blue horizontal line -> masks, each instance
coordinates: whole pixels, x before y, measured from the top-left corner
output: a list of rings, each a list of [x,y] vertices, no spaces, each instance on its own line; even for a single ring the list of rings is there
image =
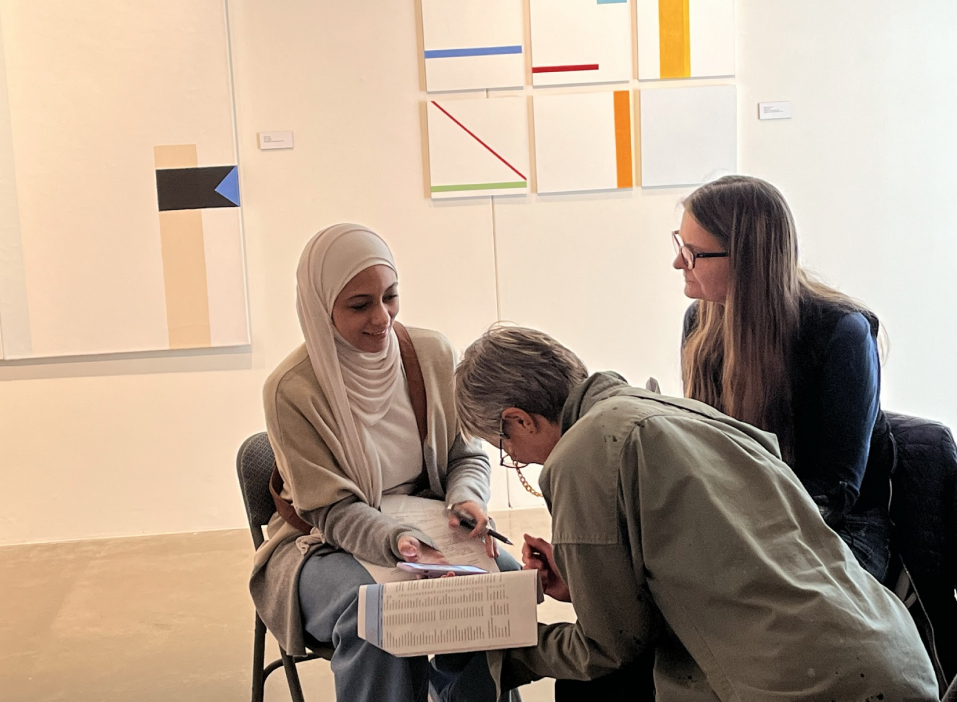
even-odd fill
[[[503,46],[481,47],[454,49],[447,49],[425,50],[425,59],[477,56],[512,54],[522,54],[522,45],[513,45],[511,46]]]

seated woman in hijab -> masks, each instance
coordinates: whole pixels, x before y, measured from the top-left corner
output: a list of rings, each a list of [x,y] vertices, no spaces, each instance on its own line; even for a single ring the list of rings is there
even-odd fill
[[[471,536],[482,539],[487,526],[490,465],[479,444],[465,441],[458,431],[453,401],[454,349],[437,331],[402,328],[395,320],[399,307],[397,271],[389,248],[374,232],[355,224],[337,224],[318,233],[304,248],[297,274],[297,310],[306,342],[281,363],[265,384],[264,398],[268,435],[278,463],[272,482],[280,508],[288,500],[295,509],[274,514],[268,526],[269,540],[257,551],[250,589],[261,617],[289,654],[303,654],[308,641],[331,642],[336,649],[331,661],[338,700],[426,702],[430,682],[442,699],[456,699],[467,691],[469,699],[495,699],[484,653],[437,656],[431,667],[426,657],[398,658],[357,637],[358,586],[375,582],[359,560],[390,567],[399,561],[441,563],[445,559],[426,534],[379,511],[384,495],[403,494],[434,498],[470,516],[477,522]],[[519,564],[506,553],[499,557],[494,540],[487,538],[484,546],[502,570],[518,570]],[[425,385],[425,416],[416,417],[410,392]],[[408,360],[410,345],[418,362]],[[459,528],[453,516],[449,528]]]

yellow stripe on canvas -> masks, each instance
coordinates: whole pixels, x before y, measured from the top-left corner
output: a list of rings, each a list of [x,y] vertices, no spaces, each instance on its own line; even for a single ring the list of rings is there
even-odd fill
[[[659,31],[660,75],[662,79],[691,77],[690,18],[689,0],[659,0]]]
[[[630,92],[626,90],[614,91],[614,109],[617,181],[617,188],[633,188],[632,146],[631,123],[631,113]]]

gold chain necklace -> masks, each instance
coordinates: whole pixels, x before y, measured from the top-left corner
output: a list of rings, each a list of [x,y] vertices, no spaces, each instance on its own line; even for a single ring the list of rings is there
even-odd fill
[[[534,496],[539,498],[543,497],[542,493],[534,489],[522,473],[520,468],[515,468],[519,480],[525,490]]]

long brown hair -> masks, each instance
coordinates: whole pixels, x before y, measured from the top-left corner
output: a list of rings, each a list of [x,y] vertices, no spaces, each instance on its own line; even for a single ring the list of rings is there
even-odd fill
[[[792,214],[780,190],[763,180],[745,176],[727,176],[698,188],[684,202],[685,211],[703,228],[718,239],[729,254],[729,280],[725,303],[698,302],[697,323],[685,342],[682,353],[682,373],[686,396],[716,407],[727,414],[777,435],[784,460],[794,465],[794,434],[791,407],[791,352],[799,330],[801,299],[816,299],[833,303],[852,311],[863,311],[861,304],[810,277],[798,264],[798,243]]]

